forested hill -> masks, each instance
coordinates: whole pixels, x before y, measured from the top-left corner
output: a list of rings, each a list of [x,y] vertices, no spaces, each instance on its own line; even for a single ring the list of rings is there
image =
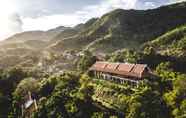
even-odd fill
[[[51,30],[47,31],[32,31],[20,33],[15,35],[0,43],[0,68],[5,68],[19,66],[29,67],[33,68],[37,68],[38,63],[45,63],[44,66],[55,68],[57,67],[61,69],[65,67],[66,68],[73,67],[68,63],[68,59],[64,59],[64,52],[73,52],[78,53],[84,50],[88,49],[95,53],[103,53],[108,54],[124,48],[131,49],[139,49],[143,45],[152,40],[177,27],[184,25],[186,22],[186,1],[181,3],[173,4],[174,5],[163,6],[155,9],[145,10],[129,10],[117,9],[108,13],[104,15],[100,18],[93,18],[89,20],[84,24],[80,24],[74,27],[65,27],[61,26]],[[52,59],[53,61],[47,61]],[[56,61],[54,65],[54,59]]]
[[[156,9],[148,10],[126,10],[118,9],[106,14],[100,18],[93,18],[84,24],[80,24],[72,28],[60,27],[45,32],[41,31],[34,31],[17,34],[0,43],[0,118],[24,118],[23,114],[29,113],[25,110],[22,112],[23,105],[27,109],[25,103],[33,103],[33,100],[26,102],[28,92],[31,92],[32,96],[37,102],[37,110],[30,113],[30,117],[37,118],[186,118],[186,36],[186,2],[165,6]],[[88,70],[99,58],[112,63],[124,63],[143,64],[148,65],[154,77],[146,77],[139,82],[138,86],[134,86],[128,83],[123,84],[118,82],[99,79],[89,74]]]
[[[101,52],[111,52],[118,49],[125,48],[136,48],[136,45],[139,45],[145,42],[153,39],[163,34],[168,31],[186,23],[186,13],[185,15],[186,7],[186,3],[181,3],[177,4],[166,6],[161,7],[156,9],[148,10],[128,10],[118,9],[104,15],[100,18],[96,20],[89,26],[85,28],[79,33],[74,37],[66,38],[68,39],[62,40],[64,37],[58,37],[58,38],[63,41],[56,42],[58,43],[54,45],[50,48],[58,50],[75,49],[81,49],[85,47],[89,48],[95,51]]]
[[[145,46],[148,46],[154,48],[155,51],[163,55],[184,58],[186,57],[186,25],[184,25],[179,27],[178,27],[173,30],[170,31],[154,40],[151,41],[145,44]]]

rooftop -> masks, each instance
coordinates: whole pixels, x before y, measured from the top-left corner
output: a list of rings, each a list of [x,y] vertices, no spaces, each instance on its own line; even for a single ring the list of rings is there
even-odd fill
[[[127,76],[139,79],[142,79],[143,77],[143,72],[145,72],[147,68],[147,72],[148,71],[150,70],[146,64],[136,64],[122,63],[118,63],[102,62],[97,62],[88,70],[93,71],[97,71],[109,73],[116,74],[124,76]]]
[[[26,109],[31,106],[34,102],[33,100],[30,100],[25,103],[25,107]]]

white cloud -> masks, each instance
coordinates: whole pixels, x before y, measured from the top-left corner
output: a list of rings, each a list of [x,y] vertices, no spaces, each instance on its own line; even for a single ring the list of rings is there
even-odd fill
[[[107,0],[109,1],[109,5],[114,8],[121,8],[130,9],[135,7],[137,0]]]
[[[50,16],[44,16],[35,18],[31,18],[27,17],[28,18],[22,18],[23,23],[23,27],[24,31],[35,30],[47,30],[61,25],[66,26],[72,26],[78,23],[79,21],[78,17],[74,15],[52,15]]]
[[[9,36],[22,31],[22,22],[20,18],[17,14],[12,14],[8,16],[5,16],[1,17],[0,30],[0,40],[2,40],[8,37],[9,37]]]
[[[87,6],[76,12],[72,14],[56,14],[45,16],[42,14],[37,17],[21,17],[17,14],[15,13],[19,12],[20,8],[17,6],[19,6],[15,1],[9,0],[4,0],[0,5],[0,20],[1,18],[0,27],[0,40],[4,39],[16,33],[24,31],[37,30],[46,30],[59,26],[73,26],[77,24],[82,23],[93,17],[99,17],[108,12],[114,9],[119,8],[128,9],[135,8],[135,6],[137,2],[137,0],[103,0],[99,3],[96,5],[91,5]],[[51,12],[46,9],[42,9],[44,10],[40,13],[47,12]]]
[[[146,8],[152,8],[156,7],[155,3],[153,2],[145,2],[144,5]]]
[[[97,5],[92,5],[85,7],[81,10],[76,12],[73,14],[59,14],[47,16],[43,16],[35,18],[25,17],[27,18],[22,18],[23,24],[23,28],[25,31],[32,30],[47,30],[61,25],[66,26],[73,26],[79,23],[85,22],[87,20],[93,17],[99,17],[104,14],[114,9],[119,8],[128,9],[135,8],[135,6],[137,2],[137,0],[105,0],[101,2]]]
[[[34,30],[46,30],[59,26],[73,26],[79,23],[82,23],[93,17],[99,17],[108,12],[114,9],[119,8],[127,9],[138,8],[153,8],[158,6],[154,3],[159,3],[163,4],[165,2],[160,2],[149,0],[153,2],[148,2],[148,0],[146,0],[147,2],[140,0],[100,0],[101,2],[96,5],[91,5],[87,6],[76,12],[72,14],[62,14],[44,15],[49,13],[48,9],[45,9],[41,10],[41,13],[38,13],[37,17],[28,17],[30,14],[26,15],[27,17],[20,17],[14,13],[17,12],[24,11],[24,9],[29,6],[33,6],[32,4],[25,2],[26,5],[21,5],[20,6],[21,2],[16,2],[12,0],[3,0],[0,5],[0,18],[1,22],[0,23],[0,39],[6,38],[7,37],[15,33],[23,31]],[[186,1],[186,0],[167,0],[168,3],[184,1]],[[19,7],[22,6],[26,6],[27,7],[20,8]],[[37,3],[38,0],[35,0],[35,2]],[[28,8],[30,9],[28,10],[34,10],[32,9]]]
[[[6,1],[2,1],[2,3],[0,5],[0,40],[2,40],[15,33],[22,31],[22,27],[21,29],[22,23],[20,17],[15,13],[16,11],[14,4],[8,0],[4,0]]]

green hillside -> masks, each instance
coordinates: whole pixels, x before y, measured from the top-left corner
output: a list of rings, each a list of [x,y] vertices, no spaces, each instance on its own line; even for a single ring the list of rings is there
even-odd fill
[[[47,31],[32,31],[20,33],[13,36],[4,41],[1,42],[0,47],[0,58],[3,58],[2,64],[6,64],[4,59],[5,55],[12,57],[12,52],[15,53],[14,56],[19,56],[18,58],[26,56],[32,56],[38,60],[37,64],[46,59],[45,52],[52,53],[48,55],[55,55],[53,61],[58,57],[58,61],[55,62],[56,67],[60,62],[60,65],[64,65],[64,61],[60,58],[63,58],[63,53],[67,51],[74,51],[77,53],[83,50],[90,50],[96,54],[99,53],[103,53],[108,54],[124,48],[138,50],[140,49],[141,45],[145,45],[146,43],[151,41],[164,34],[165,33],[183,25],[186,23],[186,13],[185,15],[186,7],[186,2],[165,6],[159,8],[148,10],[127,10],[117,9],[106,14],[99,18],[93,18],[89,20],[85,23],[80,24],[74,27],[65,27],[61,26]],[[182,42],[185,40],[183,38],[183,41],[177,42],[177,44],[170,46],[169,44],[169,49],[165,50],[159,49],[159,47],[154,47],[160,50],[158,51],[161,55],[168,56],[179,55],[180,57],[184,57],[184,52],[180,46],[182,44],[182,48],[184,48]],[[42,55],[38,55],[34,53],[22,53],[28,50],[34,50]],[[24,60],[20,63],[26,62],[30,60]],[[74,62],[77,58],[79,57],[74,57]],[[50,67],[54,63],[50,63]],[[166,49],[167,48],[165,44]],[[14,64],[17,65],[17,63]]]
[[[106,14],[97,20],[94,21],[93,24],[86,28],[84,30],[74,37],[57,42],[56,44],[51,47],[51,49],[58,50],[67,50],[69,45],[71,49],[81,49],[85,47],[90,49],[94,51],[98,51],[102,50],[104,52],[111,52],[118,49],[127,48],[136,48],[136,45],[138,45],[142,44],[147,41],[151,40],[161,35],[170,30],[182,25],[186,23],[186,13],[185,15],[186,7],[186,3],[178,3],[180,4],[169,5],[171,6],[166,6],[151,10],[126,10],[118,9]]]
[[[186,27],[185,25],[180,27],[179,27],[171,31],[170,31],[154,40],[146,44],[146,46],[148,46],[153,47],[156,51],[162,55],[172,56],[177,57],[184,57],[182,58],[186,57],[186,52],[185,54],[186,50]]]
[[[32,100],[26,101],[27,95],[30,91],[32,96],[37,102],[37,111],[31,112],[30,117],[35,118],[186,118],[186,35],[186,2],[170,5],[154,9],[148,10],[126,10],[118,9],[104,15],[100,18],[94,18],[85,23],[70,28],[62,26],[45,32],[39,31],[24,32],[16,35],[0,43],[0,118],[25,118],[22,114],[23,107],[31,108]],[[117,81],[112,78],[109,80],[99,79],[92,75],[88,70],[98,59],[113,63],[123,63],[144,64],[151,68],[152,76],[142,78],[137,86],[135,86],[129,82],[123,83]],[[106,65],[104,68],[114,68],[114,67]],[[117,65],[114,70],[118,69],[121,65]],[[136,68],[132,67],[132,72]],[[30,107],[26,106],[30,103]],[[25,109],[25,113],[29,113]]]

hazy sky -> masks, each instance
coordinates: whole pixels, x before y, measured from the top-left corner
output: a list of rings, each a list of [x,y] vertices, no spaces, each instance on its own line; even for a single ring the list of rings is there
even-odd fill
[[[146,9],[158,7],[158,6],[168,4],[174,1],[175,0],[2,0],[0,6],[0,40],[1,40],[13,34],[24,31],[35,30],[46,30],[57,27],[62,25],[65,26],[73,26],[79,23],[82,23],[93,17],[99,17],[105,13],[117,8],[130,9]]]

